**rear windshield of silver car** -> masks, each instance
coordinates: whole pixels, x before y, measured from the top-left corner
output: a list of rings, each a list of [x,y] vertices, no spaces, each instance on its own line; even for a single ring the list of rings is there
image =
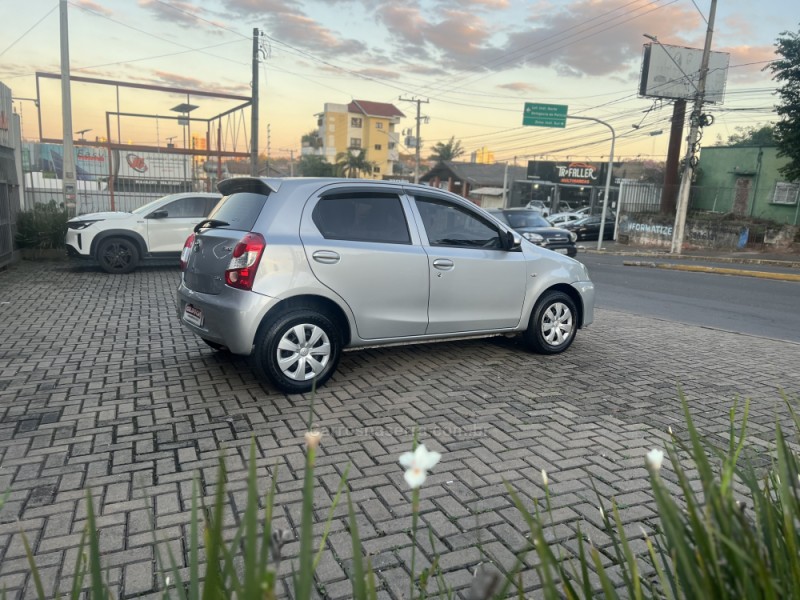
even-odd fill
[[[207,218],[229,223],[225,226],[218,226],[217,228],[233,229],[243,231],[251,231],[268,198],[266,195],[247,192],[240,192],[223,197]]]

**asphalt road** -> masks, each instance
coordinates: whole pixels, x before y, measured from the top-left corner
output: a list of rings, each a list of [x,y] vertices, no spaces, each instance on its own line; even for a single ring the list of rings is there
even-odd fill
[[[604,308],[730,331],[789,341],[800,342],[800,283],[758,279],[750,277],[687,272],[623,265],[623,261],[647,259],[618,256],[605,256],[590,254],[579,254],[577,258],[587,265],[597,290],[596,307]],[[685,264],[713,266],[761,271],[798,272],[779,268],[692,261]],[[655,262],[677,262],[659,260]]]

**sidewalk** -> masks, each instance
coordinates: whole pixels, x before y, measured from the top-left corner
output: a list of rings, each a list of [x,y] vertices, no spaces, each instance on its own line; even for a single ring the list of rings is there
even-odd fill
[[[602,250],[598,251],[596,241],[586,241],[579,244],[585,248],[585,252],[589,254],[598,254],[640,257],[655,259],[706,261],[725,263],[778,266],[787,268],[800,269],[800,253],[792,252],[781,253],[777,252],[741,251],[721,251],[710,249],[685,251],[679,256],[659,248],[623,244],[608,240],[603,243]]]

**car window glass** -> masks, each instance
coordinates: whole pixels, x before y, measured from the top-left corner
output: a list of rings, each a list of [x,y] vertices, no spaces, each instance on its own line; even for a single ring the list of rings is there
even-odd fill
[[[313,210],[312,219],[323,236],[328,239],[400,244],[411,244],[410,236],[403,208],[400,199],[397,195],[377,194],[344,194],[322,197]]]
[[[549,227],[550,225],[543,217],[536,213],[531,213],[531,211],[518,211],[505,213],[507,222],[509,223],[512,228],[531,227]]]
[[[228,223],[225,228],[243,231],[251,231],[269,196],[263,194],[248,192],[239,192],[222,198],[207,217]]]
[[[201,218],[206,216],[207,212],[207,199],[203,197],[188,197],[176,200],[164,206],[161,210],[166,210],[168,213],[168,218],[187,218],[194,217]]]
[[[502,242],[497,229],[467,209],[443,201],[425,198],[416,198],[416,205],[420,213],[431,246],[447,246],[481,248],[502,249]]]

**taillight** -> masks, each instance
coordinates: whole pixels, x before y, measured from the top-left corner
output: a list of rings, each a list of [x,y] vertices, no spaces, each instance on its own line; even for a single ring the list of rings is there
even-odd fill
[[[233,249],[232,257],[225,273],[226,284],[234,288],[250,290],[253,284],[258,266],[266,244],[265,239],[258,233],[248,233]]]
[[[190,255],[195,238],[195,234],[193,232],[187,239],[184,245],[181,253],[180,262],[180,270],[185,271],[187,267]]]

